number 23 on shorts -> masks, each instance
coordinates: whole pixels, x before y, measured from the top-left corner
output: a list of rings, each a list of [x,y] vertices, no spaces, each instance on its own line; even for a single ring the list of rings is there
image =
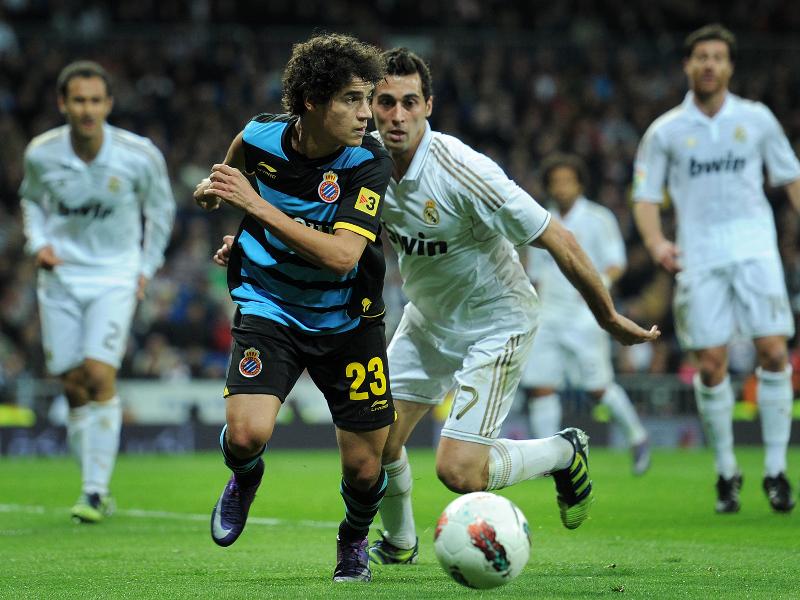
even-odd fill
[[[359,362],[352,362],[347,365],[345,369],[345,374],[347,378],[352,379],[350,387],[349,396],[349,400],[359,401],[368,400],[370,396],[367,391],[360,391],[365,382],[368,372],[372,380],[368,385],[369,390],[373,396],[380,396],[385,394],[387,390],[387,380],[385,375],[383,362],[380,357],[373,357],[368,361],[366,366]]]

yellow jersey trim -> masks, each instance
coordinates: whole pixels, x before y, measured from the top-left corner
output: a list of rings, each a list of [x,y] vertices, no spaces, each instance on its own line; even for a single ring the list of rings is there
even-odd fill
[[[336,222],[333,227],[334,230],[341,229],[345,229],[356,233],[366,238],[372,242],[376,242],[376,235],[363,228],[353,224],[345,222]]]

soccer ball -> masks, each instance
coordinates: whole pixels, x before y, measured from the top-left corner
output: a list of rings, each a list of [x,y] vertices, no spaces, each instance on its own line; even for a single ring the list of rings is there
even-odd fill
[[[529,559],[531,542],[529,528],[526,518],[517,506],[506,498],[487,492],[474,492],[457,498],[447,506],[438,521],[434,536],[434,546],[437,557],[444,570],[457,582],[468,587],[486,589],[503,585],[518,576]]]

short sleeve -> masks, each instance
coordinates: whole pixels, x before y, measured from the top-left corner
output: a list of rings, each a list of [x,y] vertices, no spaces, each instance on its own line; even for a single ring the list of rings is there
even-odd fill
[[[598,233],[600,240],[600,247],[603,251],[602,264],[596,266],[600,270],[604,270],[610,267],[617,267],[624,268],[627,264],[625,244],[617,219],[611,211],[606,209],[603,214],[601,225],[598,229]]]
[[[652,124],[640,142],[634,164],[633,185],[633,200],[641,202],[661,203],[664,195],[663,190],[666,181],[668,160],[667,152],[655,128]]]
[[[800,164],[780,124],[774,115],[767,107],[763,106],[765,122],[764,135],[762,142],[762,153],[771,186],[780,186],[785,185],[800,178]]]
[[[458,158],[443,144],[437,144],[432,149],[440,163],[458,185],[458,195],[475,215],[479,221],[506,238],[516,246],[528,245],[543,233],[550,221],[550,213],[513,181],[508,178],[500,167],[492,160],[486,156],[473,151]]]
[[[393,164],[388,154],[382,154],[356,167],[340,200],[333,227],[334,230],[341,229],[349,230],[365,237],[372,242],[376,241],[380,228],[380,220],[385,194],[391,175]]]

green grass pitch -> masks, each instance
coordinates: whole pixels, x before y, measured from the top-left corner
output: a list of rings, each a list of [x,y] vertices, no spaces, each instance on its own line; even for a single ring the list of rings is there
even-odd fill
[[[0,464],[0,598],[293,598],[517,598],[799,598],[800,590],[800,515],[772,515],[761,488],[761,449],[740,448],[738,454],[745,477],[741,512],[737,515],[714,515],[712,457],[705,451],[656,451],[652,471],[639,480],[630,476],[627,454],[594,449],[589,462],[597,499],[588,521],[573,532],[560,526],[551,479],[527,482],[501,492],[518,504],[530,521],[533,539],[531,559],[521,576],[502,588],[481,592],[459,587],[441,571],[433,553],[432,534],[438,514],[454,496],[435,479],[432,450],[410,451],[415,480],[414,503],[420,538],[420,562],[417,566],[374,567],[372,584],[332,584],[335,528],[344,511],[338,494],[339,464],[335,452],[268,452],[266,475],[246,530],[234,546],[221,550],[210,541],[208,514],[228,477],[218,454],[174,456],[121,456],[113,484],[119,512],[101,525],[74,525],[67,512],[78,493],[77,468],[69,459],[1,459]],[[792,449],[789,464],[800,465],[800,449]],[[796,467],[791,476],[793,486],[798,484]]]

